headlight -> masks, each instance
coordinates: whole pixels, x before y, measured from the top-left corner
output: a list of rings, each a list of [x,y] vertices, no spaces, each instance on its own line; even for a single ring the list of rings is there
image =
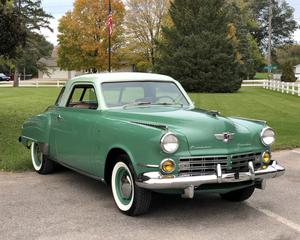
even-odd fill
[[[264,128],[261,133],[261,140],[264,145],[269,146],[273,144],[275,140],[275,134],[274,130],[268,127],[266,128]]]
[[[179,142],[177,137],[172,133],[166,133],[161,139],[161,144],[160,142],[161,148],[164,152],[171,154],[174,153],[178,150],[179,146]]]
[[[170,174],[174,172],[175,168],[175,164],[174,160],[170,159],[165,159],[161,162],[160,166],[160,170],[161,168],[162,173],[166,174]]]

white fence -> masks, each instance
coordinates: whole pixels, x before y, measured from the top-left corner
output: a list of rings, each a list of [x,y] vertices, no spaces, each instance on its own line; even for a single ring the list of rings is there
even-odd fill
[[[242,87],[262,87],[264,83],[264,81],[267,81],[265,80],[243,80],[242,85]]]
[[[300,82],[284,82],[273,80],[265,80],[263,83],[263,88],[271,90],[289,94],[296,95],[300,96]]]
[[[22,87],[60,87],[64,86],[67,80],[57,79],[46,80],[40,79],[33,79],[31,80],[20,80],[19,82],[19,86]],[[12,87],[13,85],[13,81],[6,82],[0,81],[0,87]]]
[[[64,86],[67,80],[57,79],[46,80],[40,79],[33,79],[31,80],[20,80],[20,87],[60,87]],[[243,87],[262,87],[264,83],[265,80],[244,80],[242,84]],[[0,87],[12,87],[13,85],[13,81],[7,82],[1,82],[0,80]]]

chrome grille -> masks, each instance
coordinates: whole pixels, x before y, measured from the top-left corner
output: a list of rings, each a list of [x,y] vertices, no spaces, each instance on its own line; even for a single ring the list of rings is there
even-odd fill
[[[257,153],[250,153],[230,155],[216,156],[202,156],[181,158],[179,165],[179,175],[184,176],[189,176],[208,175],[215,174],[218,163],[221,165],[222,173],[249,172],[248,163],[249,161],[253,161],[255,170],[261,166],[260,159],[261,161],[261,152]]]

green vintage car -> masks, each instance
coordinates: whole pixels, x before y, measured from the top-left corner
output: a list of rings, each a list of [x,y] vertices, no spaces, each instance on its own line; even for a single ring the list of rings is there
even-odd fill
[[[24,123],[19,141],[31,149],[31,156],[34,169],[41,174],[47,174],[53,172],[57,163],[111,185],[113,197],[119,210],[128,215],[138,215],[146,212],[150,205],[152,192],[171,194],[180,194],[185,198],[193,198],[195,191],[219,193],[222,198],[233,201],[242,201],[248,199],[256,188],[264,189],[266,179],[280,176],[286,170],[271,158],[271,146],[275,139],[275,132],[263,121],[233,117],[225,117],[214,111],[197,109],[180,84],[169,76],[139,73],[107,73],[81,76],[68,81],[60,93],[54,106],[50,106],[45,112],[31,118]]]

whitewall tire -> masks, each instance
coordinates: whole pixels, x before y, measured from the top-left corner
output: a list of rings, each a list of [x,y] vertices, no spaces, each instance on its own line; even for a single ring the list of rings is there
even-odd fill
[[[35,171],[41,174],[45,174],[52,173],[54,170],[54,165],[55,163],[49,159],[48,158],[42,151],[39,144],[35,142],[34,141],[31,145],[31,154],[32,164]]]
[[[151,200],[151,192],[145,189],[138,187],[135,183],[135,175],[130,163],[128,156],[124,155],[120,155],[118,159],[113,168],[111,176],[111,183],[112,193],[116,204],[119,210],[123,213],[127,215],[133,216],[140,215],[147,212],[150,206]]]
[[[134,184],[131,172],[130,171],[126,164],[122,162],[118,162],[114,167],[113,169],[112,176],[112,191],[114,198],[116,204],[121,211],[127,211],[131,208],[133,204],[134,194]]]

